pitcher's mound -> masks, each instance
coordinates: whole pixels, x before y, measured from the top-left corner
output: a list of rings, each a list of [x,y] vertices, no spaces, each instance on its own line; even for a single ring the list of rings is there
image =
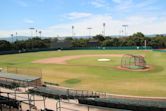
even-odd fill
[[[142,69],[132,69],[126,68],[119,66],[115,67],[120,70],[132,71],[136,71],[140,72],[149,71],[153,68],[149,66],[148,66]]]

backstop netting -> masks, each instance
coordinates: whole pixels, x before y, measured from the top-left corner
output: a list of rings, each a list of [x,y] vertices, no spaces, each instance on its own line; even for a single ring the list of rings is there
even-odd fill
[[[127,54],[123,56],[121,60],[121,66],[122,68],[135,69],[142,69],[146,68],[146,62],[143,56],[137,55],[136,55]]]

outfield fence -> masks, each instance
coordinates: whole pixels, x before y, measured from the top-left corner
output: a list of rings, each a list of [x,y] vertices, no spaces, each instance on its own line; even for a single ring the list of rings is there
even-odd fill
[[[48,51],[60,50],[150,50],[154,49],[150,46],[145,46],[147,47],[143,46],[127,46],[123,47],[119,46],[121,47],[77,47],[63,48],[40,48],[25,50],[26,49],[22,50],[18,50],[4,51],[0,51],[0,55],[11,54],[25,53],[32,52]]]
[[[127,46],[123,47],[119,46],[121,47],[77,47],[66,49],[67,50],[151,50],[152,48],[153,47],[147,46],[148,47],[142,46]]]
[[[166,49],[155,49],[152,51],[161,52],[165,52],[166,54]]]

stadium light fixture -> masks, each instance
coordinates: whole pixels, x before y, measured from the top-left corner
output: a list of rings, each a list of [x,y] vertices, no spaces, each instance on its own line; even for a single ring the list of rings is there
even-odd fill
[[[13,42],[13,36],[15,35],[11,34],[12,42],[13,44],[14,40]]]
[[[126,25],[122,25],[123,28],[124,26],[125,36],[127,36],[127,31],[128,25],[124,24]]]
[[[91,39],[91,32],[92,28],[90,27],[87,28],[89,32],[89,36]]]
[[[32,27],[28,29],[32,30],[31,31],[31,40],[33,37],[33,30],[34,30],[36,29]],[[33,50],[33,39],[32,41],[32,46],[31,46]]]
[[[36,28],[35,33],[36,31],[36,38],[38,35],[38,30]]]
[[[35,30],[35,28],[29,28],[31,31],[31,38],[33,38],[33,30]]]
[[[103,36],[105,36],[105,31],[106,23],[103,23]]]
[[[72,39],[74,36],[74,28],[76,27],[72,26]]]
[[[17,37],[18,33],[16,31],[16,35],[15,38],[16,36],[16,40],[17,42]]]
[[[41,39],[41,37],[42,31],[37,32],[39,33]]]

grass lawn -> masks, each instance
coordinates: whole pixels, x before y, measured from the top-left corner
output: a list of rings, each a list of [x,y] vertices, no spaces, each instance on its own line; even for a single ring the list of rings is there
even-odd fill
[[[0,55],[0,67],[4,68],[7,66],[14,66],[26,68],[26,67],[41,68],[43,73],[43,77],[44,81],[46,81],[60,84],[60,85],[69,87],[73,88],[90,90],[120,94],[130,95],[149,96],[160,96],[166,97],[166,53],[156,52],[151,51],[147,51],[115,50],[80,50],[78,51],[54,51],[46,52],[26,53],[22,54],[4,55]],[[120,65],[121,57],[106,57],[112,60],[109,62],[98,62],[97,59],[101,57],[90,57],[75,59],[67,61],[69,63],[65,65],[51,64],[35,64],[31,62],[33,61],[45,58],[65,56],[72,55],[82,55],[85,54],[139,54],[144,55],[147,62],[149,64],[152,66],[152,70],[145,72],[135,72],[119,70],[114,67]]]

